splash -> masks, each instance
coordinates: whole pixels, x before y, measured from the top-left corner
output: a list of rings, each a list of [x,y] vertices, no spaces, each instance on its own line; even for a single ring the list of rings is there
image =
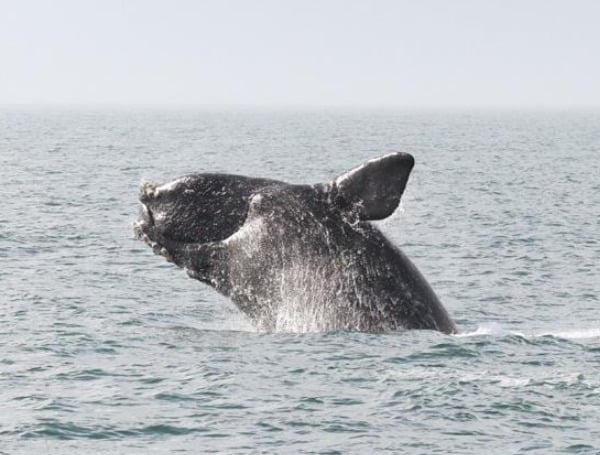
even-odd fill
[[[579,329],[570,331],[552,332],[543,333],[537,336],[552,336],[557,338],[570,339],[587,339],[600,338],[600,327],[595,328],[585,329]]]
[[[585,328],[563,331],[551,331],[538,333],[526,334],[519,332],[506,329],[501,323],[494,322],[480,324],[475,330],[454,335],[455,337],[460,338],[480,336],[494,336],[499,337],[512,335],[530,339],[544,337],[552,337],[570,340],[600,338],[600,327],[590,328]]]
[[[278,281],[279,285],[280,302],[275,317],[275,331],[281,332],[305,333],[326,331],[339,327],[351,326],[351,321],[358,318],[348,302],[348,307],[341,310],[331,302],[345,300],[342,296],[357,292],[355,288],[355,281],[350,273],[344,283],[339,277],[328,276],[328,279],[315,279],[315,275],[327,277],[328,260],[323,259],[313,260],[311,267],[299,260],[290,267],[282,271]]]
[[[481,324],[473,331],[469,332],[465,332],[459,333],[454,335],[455,337],[460,338],[478,336],[503,336],[510,335],[525,336],[521,333],[508,330],[502,326],[502,324],[495,322],[489,322]]]

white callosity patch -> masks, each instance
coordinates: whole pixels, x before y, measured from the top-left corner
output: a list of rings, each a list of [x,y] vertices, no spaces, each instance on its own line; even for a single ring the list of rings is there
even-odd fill
[[[154,193],[155,197],[161,194],[162,193],[168,193],[174,191],[179,185],[187,183],[189,181],[189,177],[183,177],[179,178],[172,181],[162,185],[155,188]]]
[[[165,247],[161,245],[157,242],[149,237],[144,231],[145,223],[142,221],[137,221],[133,223],[133,232],[135,237],[143,241],[152,248],[155,253],[160,255],[164,257],[168,262],[173,262],[173,258],[171,254]]]
[[[146,197],[151,198],[155,195],[156,187],[156,185],[150,182],[144,181],[146,182],[142,182],[140,188],[140,192],[144,194]]]

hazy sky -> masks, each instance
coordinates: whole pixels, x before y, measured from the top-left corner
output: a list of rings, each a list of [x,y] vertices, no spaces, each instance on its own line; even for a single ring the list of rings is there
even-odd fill
[[[600,0],[496,0],[416,0],[412,1],[292,0],[169,0],[101,0],[0,0],[0,104],[100,104],[285,105],[354,105],[416,107],[449,106],[600,106]]]

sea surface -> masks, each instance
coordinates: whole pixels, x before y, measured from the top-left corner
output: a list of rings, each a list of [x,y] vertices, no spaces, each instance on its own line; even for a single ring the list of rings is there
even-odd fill
[[[549,111],[232,110],[3,108],[0,112],[0,454],[203,454],[436,454],[600,454],[600,111]],[[378,225],[419,267],[461,329],[455,337],[427,331],[380,333],[258,333],[228,300],[165,261],[132,236],[132,224],[138,215],[137,193],[142,180],[163,182],[191,171],[227,172],[304,183],[324,182],[365,161],[396,149],[412,153],[417,160],[400,209]]]

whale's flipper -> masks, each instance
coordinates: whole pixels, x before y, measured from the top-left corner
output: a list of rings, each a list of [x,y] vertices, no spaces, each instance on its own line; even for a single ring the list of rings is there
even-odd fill
[[[361,220],[379,220],[390,216],[398,206],[409,176],[414,164],[414,158],[408,153],[397,152],[389,154],[377,159],[370,160],[361,165],[338,177],[330,184],[330,188],[335,192],[335,197],[344,201],[356,210]]]

